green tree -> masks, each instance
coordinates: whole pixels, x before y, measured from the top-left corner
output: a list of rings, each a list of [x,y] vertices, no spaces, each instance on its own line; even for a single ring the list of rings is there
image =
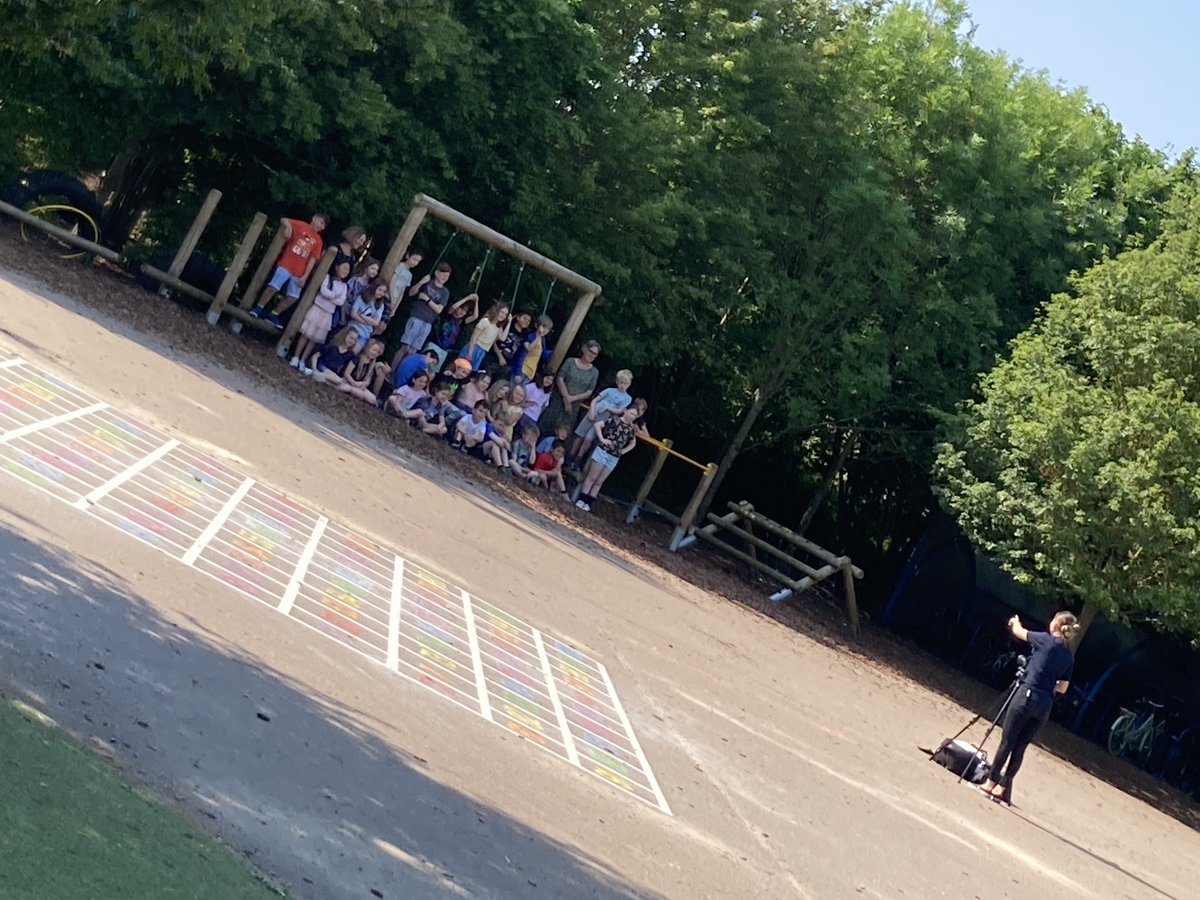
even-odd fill
[[[1181,189],[1167,211],[1164,233],[1147,247],[1124,251],[1074,279],[1069,292],[1054,296],[1034,326],[1013,342],[1011,354],[982,381],[982,398],[966,405],[959,432],[939,448],[936,471],[944,504],[954,513],[970,538],[1018,579],[1118,619],[1146,619],[1161,627],[1200,635],[1200,474],[1194,461],[1200,456],[1200,193]]]

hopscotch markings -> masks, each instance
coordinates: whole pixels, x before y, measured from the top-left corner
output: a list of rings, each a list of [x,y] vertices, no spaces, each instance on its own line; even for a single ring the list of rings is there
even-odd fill
[[[480,714],[486,719],[492,722],[492,716],[487,686],[484,674],[474,616],[472,611],[471,596],[466,590],[462,590],[461,594],[468,644],[471,655],[480,707]]]
[[[0,361],[0,369],[4,369],[25,364],[25,361],[19,357],[14,357]]]
[[[320,536],[290,611],[292,617],[380,664],[386,664],[389,656],[389,626],[393,590],[391,582],[396,556],[337,523],[329,523]]]
[[[242,500],[255,482],[253,478],[247,477],[229,498],[180,559],[185,565],[192,566],[203,550],[222,527],[235,508]]]
[[[457,592],[452,593],[446,581],[409,561],[404,567],[402,591],[403,600],[398,633],[398,666],[402,673],[410,672],[418,682],[478,715],[480,709],[473,663],[468,649],[462,602]]]
[[[395,555],[392,580],[391,601],[389,609],[388,643],[386,666],[394,672],[399,672],[399,632],[403,599],[403,577],[405,561],[400,555]]]
[[[278,606],[278,611],[285,615],[290,614],[295,600],[306,575],[310,564],[316,552],[317,547],[330,521],[322,515],[317,521],[309,538],[298,560],[295,568]]]
[[[113,489],[89,509],[92,515],[189,564],[187,555],[209,528],[215,533],[231,495],[236,493],[239,477],[213,460],[182,446],[174,448],[155,465],[144,470]]]
[[[212,576],[250,598],[278,607],[298,564],[307,539],[312,533],[318,519],[317,514],[260,483],[255,483],[196,559],[194,568]]]
[[[671,813],[604,666],[571,646],[554,639],[322,515],[109,407],[104,403],[15,359],[0,364],[0,465],[32,485],[77,506],[248,596],[286,613],[297,622],[423,686],[658,809]]]
[[[109,407],[104,406],[97,409],[87,409],[68,414],[52,428],[46,428],[49,422],[38,423],[38,429],[6,443],[0,440],[0,459],[6,469],[68,502],[76,501],[148,455],[163,442],[163,438]]]
[[[639,761],[641,769],[648,781],[658,806],[669,815],[673,814],[653,773],[637,738],[631,723],[625,711],[606,668],[602,663],[598,663],[600,672],[607,691],[620,720],[623,725],[630,743]]]
[[[562,739],[566,749],[569,762],[577,766],[581,765],[577,749],[554,681],[545,647],[543,636],[539,630],[533,628],[533,637],[544,676],[550,700],[562,734]]]
[[[0,433],[41,420],[96,404],[97,399],[78,391],[65,383],[39,372],[18,359],[6,368],[0,370]]]
[[[45,429],[51,428],[69,422],[74,419],[98,412],[107,408],[107,404],[100,402],[87,407],[74,410],[42,420],[33,422],[8,431],[0,435],[0,444],[6,444]]]
[[[552,673],[572,735],[577,743],[582,767],[587,771],[655,806],[661,806],[643,763],[643,758],[630,741],[620,713],[613,703],[597,663],[560,640],[554,640],[547,649]]]
[[[98,503],[109,493],[151,466],[181,444],[178,440],[171,439],[106,482],[93,490],[74,504],[78,509],[85,509]]]
[[[477,624],[478,640],[495,722],[511,732],[566,760],[571,760],[571,752],[556,718],[552,696],[537,654],[534,630],[525,623],[477,599],[472,606]]]

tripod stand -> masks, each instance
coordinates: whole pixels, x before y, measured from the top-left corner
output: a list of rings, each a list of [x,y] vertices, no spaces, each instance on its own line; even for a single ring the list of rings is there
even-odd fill
[[[983,754],[983,748],[990,736],[1004,716],[1021,685],[1021,681],[1025,673],[1026,658],[1018,655],[1017,660],[1018,664],[1013,682],[999,708],[989,725],[973,755],[976,768],[982,760]],[[948,740],[955,741],[982,718],[982,714],[976,714],[963,728]],[[971,767],[965,765],[958,777],[958,782],[961,782]]]

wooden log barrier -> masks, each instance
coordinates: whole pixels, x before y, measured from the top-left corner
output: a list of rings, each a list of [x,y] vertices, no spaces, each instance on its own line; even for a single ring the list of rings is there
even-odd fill
[[[25,224],[38,229],[63,242],[111,262],[119,264],[122,260],[121,254],[111,249],[81,237],[66,229],[44,220],[8,203],[0,201],[0,211]]]
[[[147,263],[140,266],[142,272],[160,282],[159,296],[163,295],[167,290],[173,290],[200,301],[210,304],[214,301],[213,295],[183,281],[178,277],[155,267]]]
[[[236,252],[207,314],[207,322],[213,326],[217,325],[222,312],[225,308],[242,273],[266,223],[266,216],[259,211],[254,217]]]
[[[287,239],[287,232],[281,222],[237,306],[242,310],[249,310],[254,304],[263,286],[273,272]],[[234,333],[240,333],[247,318],[235,315],[230,327]]]
[[[212,216],[222,196],[222,191],[214,189],[209,191],[196,216],[188,230],[166,273],[178,282],[185,268]],[[163,283],[159,290],[159,296],[164,296],[168,287],[187,293],[175,285],[169,284],[165,279],[161,279]]]
[[[647,499],[666,461],[670,454],[670,450],[673,445],[671,439],[665,439],[659,443],[655,457],[647,471],[639,488],[626,519],[627,524],[631,524],[638,518],[641,509],[645,507]]]

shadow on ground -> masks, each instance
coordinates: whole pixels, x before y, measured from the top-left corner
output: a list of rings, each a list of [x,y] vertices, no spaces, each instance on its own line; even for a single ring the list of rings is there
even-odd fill
[[[23,518],[15,528],[0,524],[0,686],[46,714],[185,809],[196,820],[245,852],[258,868],[297,897],[471,898],[624,898],[648,896],[594,860],[430,778],[422,771],[425,760],[398,751],[332,698],[297,685],[213,635],[167,622],[127,583],[101,565],[44,543],[40,526]]]

